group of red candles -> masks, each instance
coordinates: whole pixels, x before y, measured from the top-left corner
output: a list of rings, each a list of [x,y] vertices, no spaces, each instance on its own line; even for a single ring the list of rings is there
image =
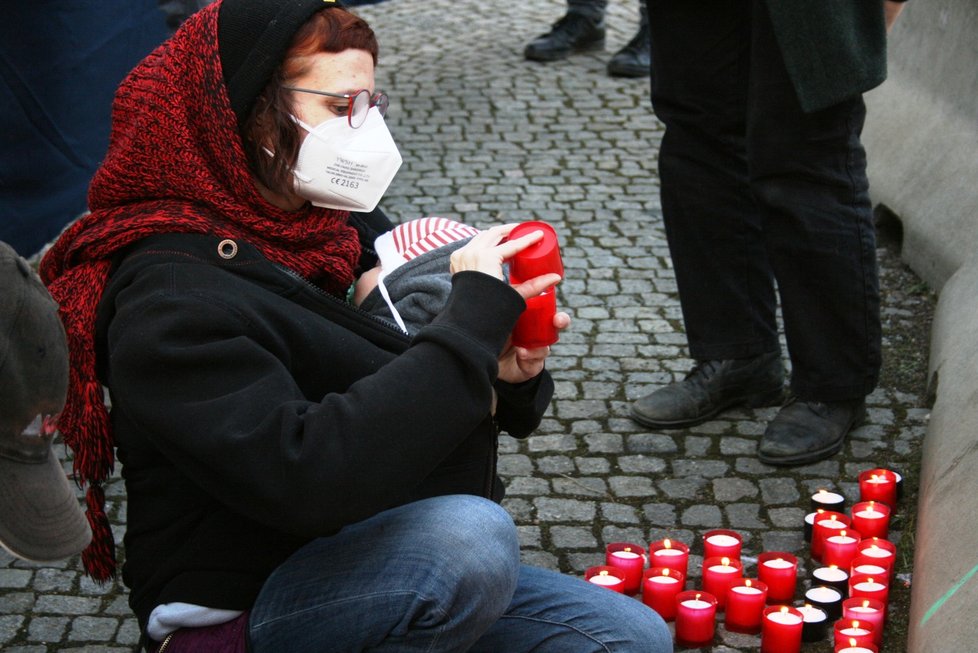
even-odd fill
[[[591,582],[625,594],[641,594],[642,601],[668,621],[674,621],[677,644],[693,649],[713,644],[718,611],[724,611],[724,627],[729,631],[761,635],[761,653],[799,653],[803,641],[819,641],[827,637],[827,629],[832,620],[836,653],[878,653],[885,621],[889,584],[893,574],[896,548],[887,538],[890,514],[896,507],[901,477],[888,469],[872,469],[859,475],[860,501],[844,514],[844,496],[823,489],[812,496],[813,512],[806,517],[805,536],[809,541],[812,560],[822,565],[812,571],[812,583],[801,606],[793,606],[798,576],[798,557],[786,552],[762,552],[757,559],[757,579],[744,578],[741,556],[742,537],[735,531],[719,529],[704,533],[702,580],[700,589],[686,589],[690,546],[666,539],[651,543],[648,548],[625,542],[608,544],[604,565],[588,568],[584,577]]]

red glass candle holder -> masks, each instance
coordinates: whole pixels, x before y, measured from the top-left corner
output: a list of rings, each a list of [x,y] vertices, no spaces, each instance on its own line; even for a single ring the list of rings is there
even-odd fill
[[[760,647],[761,653],[798,653],[801,648],[803,621],[802,613],[796,608],[786,605],[773,605],[764,609],[763,614]]]
[[[758,557],[757,571],[759,580],[765,583],[768,587],[767,600],[772,603],[790,603],[795,595],[797,583],[797,557],[787,552],[770,551],[761,553]]]
[[[761,621],[768,591],[767,585],[759,580],[747,579],[741,579],[731,585],[727,592],[725,611],[725,626],[728,631],[741,633],[754,634],[759,633],[761,629]]]
[[[855,574],[850,576],[849,587],[849,596],[852,598],[865,598],[879,600],[884,606],[884,615],[888,601],[889,583],[886,577],[881,578],[863,574]]]
[[[863,555],[859,555],[851,562],[850,572],[850,576],[857,573],[871,575],[869,576],[890,577],[890,568],[886,562],[882,562],[878,559]]]
[[[878,653],[878,648],[874,645],[866,645],[860,646],[851,642],[843,646],[834,648],[834,653]]]
[[[851,529],[843,529],[835,534],[829,534],[823,541],[822,565],[827,566],[835,566],[841,569],[849,569],[852,562],[859,554],[860,533]]]
[[[876,537],[868,537],[861,540],[858,548],[860,556],[868,557],[874,559],[882,566],[887,567],[891,576],[894,572],[896,559],[897,549],[895,544],[888,540]]]
[[[824,511],[816,516],[813,526],[813,530],[810,549],[811,557],[820,562],[824,548],[824,541],[829,535],[834,534],[841,530],[850,528],[851,520],[847,515],[833,511]]]
[[[694,590],[687,590],[677,595],[677,609],[675,621],[675,634],[677,643],[681,646],[687,648],[700,648],[711,645],[714,639],[717,603],[716,597],[706,592]]]
[[[684,590],[685,579],[682,573],[674,569],[663,567],[653,567],[646,570],[643,575],[642,588],[642,599],[643,603],[657,612],[664,621],[671,621],[675,619],[678,594]]]
[[[861,597],[851,597],[843,601],[843,619],[857,619],[861,622],[871,623],[874,627],[874,644],[879,648],[882,644],[883,629],[885,624],[885,606],[880,600]]]
[[[537,221],[530,221],[516,225],[507,238],[513,240],[539,230],[544,234],[542,239],[514,255],[509,261],[510,281],[515,285],[548,273],[556,273],[563,277],[564,273],[556,232],[548,223]],[[526,308],[519,318],[512,334],[512,341],[514,345],[527,348],[539,348],[549,346],[557,342],[560,334],[552,322],[556,313],[556,290],[552,286],[539,295],[526,299]]]
[[[713,595],[717,601],[717,608],[721,610],[725,609],[727,590],[743,577],[743,566],[739,559],[733,559],[726,557],[711,557],[704,560],[702,572],[702,587],[704,591]]]
[[[585,580],[592,583],[619,593],[624,593],[624,586],[625,584],[622,572],[614,567],[601,565],[588,568],[585,573]]]
[[[645,568],[645,550],[642,546],[625,542],[609,543],[606,547],[605,565],[620,569],[624,576],[624,594],[636,594],[641,587],[642,575]]]
[[[686,579],[688,570],[689,546],[681,542],[667,538],[649,544],[649,567],[665,567],[679,571]]]
[[[833,629],[834,637],[834,643],[836,648],[844,648],[847,646],[864,646],[868,645],[875,646],[875,630],[873,624],[869,622],[861,621],[858,619],[844,617],[835,622]]]
[[[851,511],[851,524],[864,538],[873,537],[884,539],[888,538],[888,531],[891,509],[887,504],[875,501],[867,501],[854,504]]]
[[[717,529],[706,532],[703,537],[704,558],[718,557],[719,558],[726,557],[732,560],[739,560],[742,546],[742,537],[735,531],[724,529]]]
[[[876,501],[884,503],[892,508],[896,508],[898,478],[894,471],[880,468],[875,468],[860,473],[858,478],[860,493],[860,501]]]

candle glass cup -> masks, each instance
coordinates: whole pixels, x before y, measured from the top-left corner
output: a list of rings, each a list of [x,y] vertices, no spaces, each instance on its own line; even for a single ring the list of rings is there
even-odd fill
[[[814,586],[806,590],[804,598],[805,602],[826,612],[828,618],[832,621],[839,619],[842,612],[841,605],[843,598],[843,593],[839,590],[833,587],[821,586]]]
[[[851,597],[843,601],[843,619],[857,619],[861,622],[871,623],[874,628],[874,644],[878,647],[882,645],[883,630],[885,623],[885,605],[877,599],[870,599],[863,597]]]
[[[847,514],[831,511],[825,511],[816,516],[813,526],[812,537],[810,547],[810,552],[813,559],[821,562],[824,549],[824,540],[832,534],[836,534],[841,530],[849,529],[851,525],[851,521]]]
[[[835,622],[833,629],[835,646],[837,649],[853,645],[860,646],[875,645],[875,630],[872,623],[861,621],[859,619],[843,617]]]
[[[592,583],[619,593],[624,593],[624,581],[623,574],[616,567],[601,565],[588,568],[585,572],[585,580]]]
[[[877,468],[864,471],[859,474],[858,479],[860,494],[860,501],[877,501],[887,504],[892,510],[896,508],[897,488],[898,483],[896,473],[888,469]]]
[[[742,537],[735,531],[724,529],[716,529],[706,532],[703,537],[704,555],[704,559],[714,557],[726,557],[732,560],[739,560],[742,546]]]
[[[845,507],[845,499],[843,495],[839,493],[825,489],[820,489],[811,496],[810,505],[812,511],[816,511],[820,508],[826,510],[830,510],[838,512],[843,512]]]
[[[773,603],[790,603],[793,599],[796,591],[797,579],[797,566],[798,560],[796,556],[788,552],[771,551],[761,553],[758,557],[758,579],[768,586],[767,601]]]
[[[802,642],[816,642],[824,640],[826,638],[829,619],[827,613],[820,608],[807,604],[796,607],[803,614]]]
[[[617,542],[606,545],[605,565],[620,569],[624,577],[624,594],[635,594],[641,589],[642,576],[645,566],[645,550],[642,546],[625,542]]]
[[[689,546],[684,543],[666,538],[649,544],[649,567],[665,567],[679,571],[685,580],[688,572]]]
[[[642,588],[642,599],[643,603],[654,610],[666,621],[673,621],[676,615],[677,599],[678,594],[684,590],[684,576],[677,570],[664,567],[653,567],[646,570],[643,575]]]
[[[801,648],[803,621],[802,613],[795,607],[784,605],[773,605],[764,609],[763,614],[760,647],[761,653],[798,653]]]
[[[677,610],[675,622],[676,643],[685,648],[701,648],[712,645],[715,634],[715,626],[717,603],[716,597],[706,592],[695,590],[687,590],[677,595]]]
[[[725,609],[727,590],[743,577],[743,566],[739,559],[733,559],[726,557],[711,557],[704,560],[702,572],[702,587],[704,591],[713,595],[717,601],[717,608],[721,610]]]
[[[882,539],[887,539],[891,511],[890,507],[884,503],[875,501],[867,501],[854,504],[851,513],[852,527],[860,533],[863,538],[876,537]]]
[[[849,584],[849,596],[852,598],[860,598],[875,599],[881,602],[884,606],[884,614],[885,616],[888,600],[888,595],[889,589],[888,578],[884,578],[876,577],[865,574],[855,574],[850,577]]]
[[[758,580],[748,579],[741,579],[734,583],[727,591],[725,611],[725,626],[728,631],[749,634],[756,634],[760,632],[763,613],[765,607],[768,588],[766,584]]]

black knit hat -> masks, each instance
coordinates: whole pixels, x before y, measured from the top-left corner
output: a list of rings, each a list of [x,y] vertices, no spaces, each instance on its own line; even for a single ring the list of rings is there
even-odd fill
[[[281,63],[298,29],[316,12],[329,7],[343,7],[337,0],[224,0],[219,10],[218,27],[219,53],[232,108],[237,116],[239,126],[243,125],[257,97],[268,83],[274,71]]]

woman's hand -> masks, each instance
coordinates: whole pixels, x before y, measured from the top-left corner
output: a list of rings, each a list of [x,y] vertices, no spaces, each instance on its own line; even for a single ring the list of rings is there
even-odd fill
[[[498,378],[509,383],[520,383],[531,379],[543,372],[545,360],[551,353],[550,346],[546,347],[530,349],[508,345],[500,356]],[[553,324],[559,330],[564,330],[570,326],[571,320],[568,314],[563,312],[558,312],[554,315]],[[556,277],[559,281],[559,275],[543,275],[527,283],[550,277]],[[552,281],[549,285],[556,282]]]
[[[517,224],[511,223],[491,227],[480,232],[462,247],[452,253],[450,259],[450,270],[452,274],[463,271],[479,271],[505,281],[503,270],[504,261],[543,238],[543,232],[535,232],[511,241],[504,240]]]

